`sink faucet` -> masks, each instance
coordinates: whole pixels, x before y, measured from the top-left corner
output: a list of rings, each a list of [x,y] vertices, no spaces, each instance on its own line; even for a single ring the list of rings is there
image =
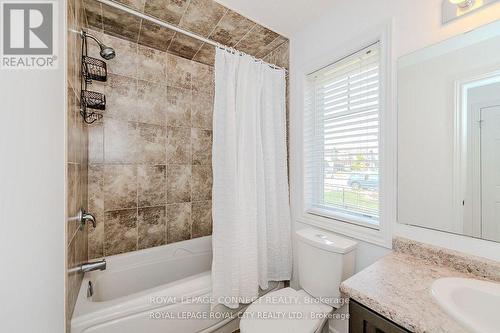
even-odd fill
[[[81,264],[81,265],[68,270],[70,273],[77,272],[85,273],[87,272],[99,270],[105,270],[106,268],[106,259],[104,259],[97,261],[93,262],[89,262]]]

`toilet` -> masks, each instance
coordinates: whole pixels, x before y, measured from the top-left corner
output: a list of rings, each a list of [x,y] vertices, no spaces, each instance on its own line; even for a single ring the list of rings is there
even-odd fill
[[[339,289],[340,283],[351,276],[354,271],[356,242],[328,232],[308,228],[296,231],[298,273],[300,290],[295,290],[291,288],[285,288],[266,294],[250,305],[242,316],[240,323],[240,333],[274,333],[278,332],[297,333],[320,333],[328,320],[328,314],[342,305],[338,302],[340,295]]]

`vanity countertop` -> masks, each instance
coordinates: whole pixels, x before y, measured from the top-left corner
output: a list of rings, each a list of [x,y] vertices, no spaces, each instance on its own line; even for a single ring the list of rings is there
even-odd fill
[[[431,294],[431,285],[437,279],[447,277],[460,277],[482,279],[486,278],[498,281],[499,277],[498,263],[464,255],[399,238],[395,242],[394,247],[395,251],[343,282],[340,288],[342,293],[410,331],[417,333],[464,333],[468,332],[443,311],[433,298]]]

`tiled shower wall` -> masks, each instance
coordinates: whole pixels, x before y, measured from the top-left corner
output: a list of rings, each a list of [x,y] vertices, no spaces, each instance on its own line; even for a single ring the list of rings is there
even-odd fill
[[[79,114],[80,76],[80,57],[81,37],[73,31],[79,31],[84,24],[83,3],[79,0],[72,0],[67,2],[67,20],[68,24],[67,45],[67,65],[68,69],[67,78],[67,195],[67,222],[66,226],[67,256],[67,269],[73,268],[86,261],[88,256],[87,247],[87,227],[80,231],[76,217],[80,209],[87,207],[87,177],[88,155],[88,135],[87,128]],[[69,324],[83,276],[82,273],[67,273],[66,284],[66,314],[67,324]]]
[[[89,126],[89,210],[96,215],[98,223],[96,229],[91,228],[89,234],[89,257],[94,258],[138,250],[211,234],[211,196],[212,174],[211,166],[212,116],[214,85],[213,67],[98,32],[91,31],[115,49],[117,54],[116,58],[108,62],[108,81],[103,84],[95,83],[89,88],[106,93],[107,105],[103,120]],[[91,56],[99,57],[97,48],[91,48]]]

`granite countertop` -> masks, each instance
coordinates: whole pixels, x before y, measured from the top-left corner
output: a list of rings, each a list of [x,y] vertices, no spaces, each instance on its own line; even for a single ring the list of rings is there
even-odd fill
[[[482,279],[486,278],[498,280],[498,276],[491,276],[493,270],[497,272],[498,263],[485,260],[480,260],[476,257],[469,257],[439,248],[433,248],[425,244],[420,247],[416,242],[398,238],[394,247],[396,250],[342,283],[340,289],[343,294],[353,299],[408,330],[417,333],[464,333],[468,332],[443,311],[433,298],[431,294],[431,285],[437,279],[445,277],[460,277]],[[464,266],[464,262],[471,263]],[[443,257],[447,260],[437,259]],[[419,252],[419,256],[414,255]]]

